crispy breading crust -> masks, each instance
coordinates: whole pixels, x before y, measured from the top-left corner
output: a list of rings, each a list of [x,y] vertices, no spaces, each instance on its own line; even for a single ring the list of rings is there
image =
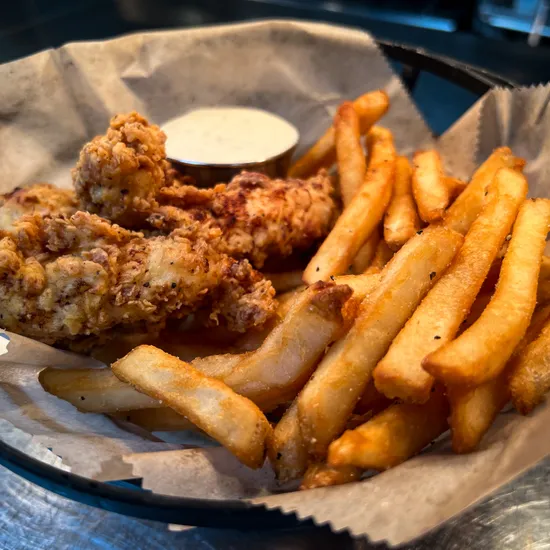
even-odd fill
[[[100,333],[117,326],[145,322],[161,326],[168,316],[183,316],[199,308],[210,308],[212,323],[223,317],[231,330],[244,331],[253,326],[262,325],[275,311],[274,288],[245,261],[239,262],[218,252],[203,240],[192,241],[180,236],[144,238],[141,234],[123,229],[89,213],[79,212],[69,218],[28,216],[15,223],[15,234],[0,233],[0,321],[4,328],[51,344]]]
[[[169,164],[166,160],[165,144],[166,136],[158,126],[149,124],[147,120],[135,111],[125,115],[118,115],[112,118],[106,134],[97,136],[82,148],[78,163],[72,172],[74,186],[80,202],[81,208],[129,227],[139,226],[156,205],[155,197],[160,188],[166,184],[166,174]]]

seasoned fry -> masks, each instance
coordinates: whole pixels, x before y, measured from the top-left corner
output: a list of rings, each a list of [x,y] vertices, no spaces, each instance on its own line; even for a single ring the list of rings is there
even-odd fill
[[[156,399],[138,392],[131,386],[122,382],[112,374],[111,369],[62,369],[48,367],[39,373],[39,381],[45,391],[59,398],[69,402],[82,412],[96,412],[110,413],[118,411],[163,407]]]
[[[357,253],[352,264],[353,273],[358,274],[362,274],[371,264],[376,252],[380,239],[380,233],[378,229],[373,231],[373,232]]]
[[[454,340],[446,344],[426,357],[423,362],[423,367],[432,375],[450,385],[479,385],[497,377],[500,373],[527,329],[536,304],[536,294],[540,265],[550,220],[550,201],[543,199],[525,201],[519,211],[507,252],[502,265],[498,286],[492,299],[476,323]],[[499,175],[509,171],[500,171]]]
[[[353,412],[360,415],[370,413],[374,416],[391,405],[393,401],[378,391],[373,380],[371,378],[364,392],[357,403],[357,404]]]
[[[353,326],[344,338],[334,344],[298,397],[298,405],[301,430],[310,453],[322,459],[329,444],[345,428],[346,422],[367,385],[373,369],[385,353],[391,342],[424,296],[447,266],[462,243],[463,238],[457,233],[444,227],[430,227],[409,241],[394,257],[384,270],[380,285],[361,305],[359,314]],[[429,277],[431,272],[436,272],[436,276]]]
[[[345,432],[340,438],[330,444],[327,463],[332,466],[351,465],[365,469],[383,470],[396,466],[418,453],[427,445],[448,429],[447,418],[449,408],[447,400],[441,389],[433,392],[428,402],[422,405],[402,404],[395,404],[354,430]]]
[[[449,420],[452,436],[452,447],[455,453],[467,453],[472,451],[477,447],[483,436],[491,426],[497,416],[509,399],[509,392],[506,382],[506,374],[502,373],[497,378],[479,386],[472,388],[456,386],[449,386],[447,390],[451,408]]]
[[[295,400],[273,430],[267,440],[267,454],[278,480],[284,483],[288,481],[300,478],[306,471],[308,464],[308,459],[307,450],[304,444],[299,425],[297,405]]]
[[[477,169],[467,187],[448,209],[445,215],[444,221],[445,225],[465,235],[473,222],[477,217],[485,204],[486,198],[486,193],[496,174],[502,168],[511,168],[521,172],[526,161],[514,156],[508,147],[502,147],[495,149],[485,162]]]
[[[381,281],[381,277],[379,273],[371,273],[373,274],[351,275],[345,275],[334,277],[334,282],[339,285],[348,285],[353,291],[353,296],[361,301],[372,293],[377,288]]]
[[[518,211],[527,193],[527,183],[521,174],[514,172],[509,173],[499,172],[495,181],[496,189],[490,201],[472,225],[465,238],[464,243],[448,270],[428,294],[390,346],[389,351],[375,369],[373,374],[377,389],[390,398],[398,398],[407,402],[422,403],[428,400],[434,379],[422,366],[422,360],[430,353],[453,339],[470,309],[497,254],[511,228]]]
[[[384,219],[384,239],[392,251],[396,251],[408,241],[420,228],[420,220],[417,211],[412,192],[412,169],[407,158],[401,156],[396,159],[396,168],[393,194]]]
[[[269,335],[260,348],[245,359],[224,379],[225,383],[238,393],[246,396],[265,410],[293,399],[308,379],[327,346],[339,336],[343,326],[342,307],[353,291],[347,286],[331,283],[317,282],[299,295],[285,318]]]
[[[361,138],[359,118],[351,102],[344,102],[339,108],[335,117],[334,121],[336,148],[336,153],[340,186],[344,207],[348,206],[363,184],[366,172],[366,159],[361,142]]]
[[[513,404],[517,411],[524,415],[528,414],[543,400],[544,396],[550,389],[550,322],[546,316],[546,322],[540,331],[540,335],[525,348],[522,354],[516,354],[510,366],[511,373],[509,383]],[[543,309],[545,315],[550,308]]]
[[[310,284],[319,280],[328,280],[329,276],[339,275],[345,273],[361,247],[371,235],[381,220],[390,199],[391,195],[395,171],[395,160],[396,156],[391,132],[383,128],[375,127],[369,132],[369,137],[372,141],[372,152],[364,183],[352,201],[340,216],[335,225],[321,246],[304,271],[304,282]]]
[[[265,277],[270,280],[277,293],[283,293],[299,287],[303,284],[302,281],[303,270],[295,270],[291,271],[278,273],[264,273]]]
[[[264,460],[265,441],[271,430],[269,423],[258,407],[250,400],[236,393],[220,381],[204,375],[190,365],[152,346],[140,346],[112,365],[113,373],[123,381],[134,385],[137,389],[166,404],[222,444],[242,462],[252,468],[260,468]]]
[[[422,220],[428,223],[434,222],[442,219],[446,209],[450,202],[451,193],[449,188],[446,183],[443,171],[442,162],[439,154],[434,150],[416,152],[413,161],[414,166],[412,180],[412,188],[419,214]]]
[[[456,178],[448,176],[444,178],[445,185],[448,187],[451,199],[452,200],[459,196],[464,190],[467,187],[468,183]]]
[[[359,480],[361,477],[363,470],[354,466],[347,465],[343,466],[329,466],[324,463],[314,463],[309,466],[304,476],[299,490],[304,490],[322,487],[338,485],[344,484]]]
[[[375,254],[369,267],[365,271],[365,273],[375,273],[380,272],[391,259],[393,256],[393,252],[388,246],[384,240],[380,240],[378,244],[376,249]]]
[[[550,317],[550,305],[536,310],[530,324],[524,336],[514,351],[513,356],[503,372],[495,379],[475,388],[453,387],[448,387],[448,395],[451,405],[451,414],[449,420],[451,429],[453,450],[458,453],[466,453],[474,450],[510,398],[510,391],[509,384],[517,365],[525,360],[526,355],[524,352],[539,335]]]
[[[111,414],[110,416],[129,422],[151,432],[156,431],[198,431],[198,428],[186,418],[172,409],[167,407],[147,409],[123,411]]]
[[[61,369],[48,367],[39,373],[39,382],[46,391],[70,403],[82,412],[105,413],[163,407],[157,400],[137,391],[130,385],[123,382],[116,377],[110,369]],[[193,367],[208,376],[222,379],[230,373],[234,367],[248,355],[244,354],[237,355],[226,354],[197,359],[192,362]]]
[[[305,178],[315,174],[321,167],[329,168],[335,161],[336,156],[335,149],[335,133],[334,126],[331,126],[319,140],[300,158],[291,167],[287,176],[294,178]],[[386,93],[382,91],[374,91],[362,95],[353,102],[353,106],[360,120],[360,128],[361,134],[364,134],[385,114],[389,107],[389,99]]]
[[[544,255],[543,257],[540,270],[538,286],[537,291],[537,302],[545,304],[550,302],[550,258]]]

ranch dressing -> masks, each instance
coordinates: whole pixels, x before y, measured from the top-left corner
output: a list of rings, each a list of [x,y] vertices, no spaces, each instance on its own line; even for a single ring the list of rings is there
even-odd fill
[[[169,121],[161,128],[167,134],[166,151],[169,158],[190,164],[227,165],[254,163],[264,161],[284,153],[297,144],[299,135],[297,129],[291,124],[279,116],[256,108],[238,107],[209,107],[191,111],[182,116]]]

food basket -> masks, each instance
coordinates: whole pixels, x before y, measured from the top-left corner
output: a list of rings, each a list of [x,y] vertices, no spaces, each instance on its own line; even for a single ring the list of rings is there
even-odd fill
[[[30,481],[58,494],[98,508],[137,517],[169,523],[207,527],[241,529],[282,528],[296,526],[299,522],[295,517],[253,506],[244,501],[212,500],[166,496],[142,490],[138,481],[98,482],[60,469],[40,461],[0,441],[0,464]],[[419,75],[423,72],[428,72],[475,94],[481,96],[493,87],[511,87],[515,84],[495,75],[446,57],[435,55],[424,50],[390,42],[378,41],[379,45],[386,55],[401,66],[403,81],[411,93],[414,89]]]

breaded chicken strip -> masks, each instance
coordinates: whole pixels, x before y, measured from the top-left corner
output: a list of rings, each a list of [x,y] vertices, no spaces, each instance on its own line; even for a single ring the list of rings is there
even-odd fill
[[[153,227],[167,234],[177,228],[181,234],[193,239],[205,238],[213,243],[219,250],[236,258],[248,258],[257,267],[261,267],[268,256],[288,256],[295,250],[308,248],[328,233],[334,214],[335,204],[332,198],[332,181],[324,171],[307,180],[289,179],[270,179],[262,174],[243,172],[226,185],[219,185],[212,189],[202,189],[189,185],[190,181],[184,177],[180,181],[165,159],[164,134],[157,126],[151,125],[141,116],[134,112],[114,117],[106,135],[96,137],[82,149],[73,177],[76,192],[82,208],[129,228],[149,229]]]
[[[157,197],[160,205],[147,220],[153,227],[167,233],[176,230],[179,234],[192,239],[208,239],[220,251],[236,258],[248,258],[257,267],[262,267],[268,257],[286,257],[296,250],[306,249],[325,236],[329,231],[335,208],[332,196],[332,181],[324,171],[306,181],[294,179],[272,179],[260,173],[244,172],[238,175],[227,185],[221,184],[212,189],[199,189],[192,186],[175,183],[171,186],[162,188]]]
[[[79,212],[69,218],[57,217],[26,216],[15,223],[13,233],[0,232],[0,300],[0,323],[3,328],[52,344],[66,345],[71,340],[142,322],[161,328],[168,316],[183,316],[200,308],[209,308],[211,322],[224,318],[231,330],[244,331],[254,326],[261,326],[275,312],[274,288],[245,261],[239,262],[220,253],[203,241],[191,241],[180,236],[144,238],[141,234],[123,229],[89,213]]]
[[[74,186],[80,202],[81,209],[94,213],[130,228],[140,227],[147,216],[156,205],[155,196],[166,183],[166,172],[169,168],[165,148],[166,135],[155,125],[149,124],[147,120],[135,111],[125,115],[118,115],[112,118],[106,134],[97,136],[82,148],[78,162],[72,173]]]
[[[74,214],[77,210],[78,202],[74,190],[59,189],[53,185],[46,183],[38,183],[25,187],[17,188],[9,193],[0,196],[0,230],[10,230],[14,222],[24,215],[37,213],[42,215],[55,214],[61,214],[67,216]]]

